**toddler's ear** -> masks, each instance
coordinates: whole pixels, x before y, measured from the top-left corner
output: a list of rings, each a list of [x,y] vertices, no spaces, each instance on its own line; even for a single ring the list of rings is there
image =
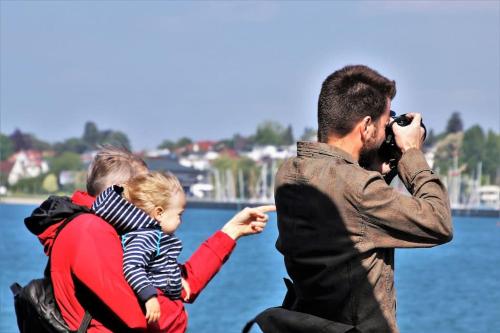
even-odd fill
[[[156,206],[154,209],[153,213],[155,218],[161,217],[162,213],[163,215],[164,209],[162,207]]]

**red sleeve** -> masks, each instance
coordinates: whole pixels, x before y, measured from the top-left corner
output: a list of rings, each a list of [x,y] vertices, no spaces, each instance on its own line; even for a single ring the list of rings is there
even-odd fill
[[[188,282],[191,292],[190,298],[186,301],[192,303],[199,294],[213,277],[220,269],[222,265],[228,258],[237,243],[226,234],[218,230],[217,232],[200,245],[200,246],[183,266],[183,277]],[[185,293],[183,289],[182,297],[185,298]]]
[[[85,215],[87,218],[85,225],[80,228],[80,233],[74,259],[71,264],[71,269],[76,278],[86,286],[119,318],[130,328],[146,328],[146,320],[135,295],[131,288],[126,281],[123,274],[122,259],[123,254],[120,240],[114,229],[109,225],[96,217]]]

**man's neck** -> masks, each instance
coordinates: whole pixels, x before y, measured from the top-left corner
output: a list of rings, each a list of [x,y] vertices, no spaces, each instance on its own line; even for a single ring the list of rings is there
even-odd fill
[[[328,138],[327,144],[333,147],[338,148],[346,152],[352,156],[353,160],[359,161],[359,155],[361,148],[362,144],[357,142],[353,135],[348,134],[348,135],[342,137],[338,137],[330,135]]]

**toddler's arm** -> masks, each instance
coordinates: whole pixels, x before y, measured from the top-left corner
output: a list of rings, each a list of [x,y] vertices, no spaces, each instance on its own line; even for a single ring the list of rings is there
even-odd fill
[[[125,278],[142,303],[144,303],[152,297],[157,295],[157,291],[153,284],[149,279],[146,272],[146,267],[150,259],[155,254],[155,249],[147,245],[152,244],[156,244],[157,240],[157,234],[155,230],[150,232],[135,233],[129,236],[128,235],[124,236],[129,238],[125,242],[123,257],[123,270]]]

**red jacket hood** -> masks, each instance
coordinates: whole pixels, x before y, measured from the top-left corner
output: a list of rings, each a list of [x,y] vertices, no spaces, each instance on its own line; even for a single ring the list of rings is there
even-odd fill
[[[64,222],[62,220],[61,222],[54,224],[50,226],[37,236],[44,248],[44,251],[47,256],[49,255],[54,242],[58,227]],[[91,208],[95,198],[91,196],[87,193],[82,191],[75,191],[71,197],[71,201],[75,204],[87,207],[87,208]]]

